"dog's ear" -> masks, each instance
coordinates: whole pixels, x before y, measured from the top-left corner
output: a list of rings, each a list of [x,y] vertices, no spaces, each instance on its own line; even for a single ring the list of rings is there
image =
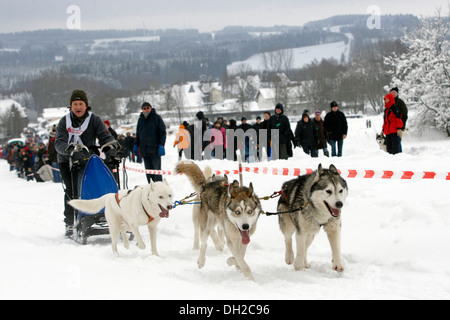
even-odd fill
[[[315,174],[314,181],[314,182],[318,182],[320,178],[321,174],[322,176],[324,172],[323,166],[322,168],[322,164],[319,164],[318,169]]]
[[[226,182],[227,185],[229,180],[227,175],[225,173],[224,178]]]
[[[154,191],[155,185],[155,184],[151,178],[150,180],[150,184],[149,182],[150,186],[150,190],[153,191]]]
[[[331,164],[329,168],[330,171],[334,174],[340,175],[339,174],[339,172],[337,168],[332,164]]]
[[[321,175],[325,172],[324,171],[322,164],[320,163],[318,167],[318,170],[317,170],[319,174],[320,175]]]
[[[164,185],[165,183],[168,187],[169,186],[168,182],[166,178],[163,179]]]
[[[251,181],[248,190],[249,188],[249,195],[248,195],[249,197],[254,196],[254,190],[252,182]]]
[[[235,198],[237,194],[236,189],[239,188],[239,182],[236,180],[234,180],[230,185],[229,183],[228,192],[229,197],[234,198]]]

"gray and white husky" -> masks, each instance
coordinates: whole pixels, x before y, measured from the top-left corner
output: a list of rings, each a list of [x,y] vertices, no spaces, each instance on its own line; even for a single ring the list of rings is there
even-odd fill
[[[233,265],[239,270],[243,272],[244,276],[251,280],[254,280],[251,270],[245,260],[245,253],[251,237],[255,232],[258,219],[262,211],[260,201],[254,192],[252,183],[247,187],[241,185],[236,181],[229,183],[226,175],[223,177],[217,177],[207,180],[205,176],[197,165],[191,162],[179,162],[176,168],[176,173],[182,173],[186,175],[197,192],[201,202],[197,216],[197,223],[200,229],[201,246],[198,261],[198,267],[203,268],[206,261],[207,240],[217,225],[223,230],[228,247],[233,255],[226,261],[230,266]]]
[[[277,209],[280,212],[295,210],[296,211],[279,215],[279,222],[280,228],[285,238],[285,243],[286,247],[285,258],[287,264],[294,264],[295,270],[300,270],[311,267],[307,260],[307,251],[315,236],[322,226],[327,234],[330,244],[332,252],[332,257],[333,269],[339,272],[345,271],[341,256],[341,212],[348,194],[348,189],[346,181],[342,178],[334,165],[331,165],[329,169],[324,169],[319,165],[318,170],[311,174],[300,176],[296,179],[284,183],[282,188],[286,196],[280,198]],[[296,233],[297,253],[294,260],[294,253],[292,243],[292,235]]]
[[[376,134],[376,141],[380,148],[382,150],[386,152],[387,152],[386,140],[384,135]]]

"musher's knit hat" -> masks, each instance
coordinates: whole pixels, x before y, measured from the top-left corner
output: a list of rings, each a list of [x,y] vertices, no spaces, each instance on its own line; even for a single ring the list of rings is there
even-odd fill
[[[91,107],[89,105],[86,93],[82,90],[74,90],[72,93],[70,100],[70,108],[74,101],[84,101],[87,107],[89,112],[91,109]]]

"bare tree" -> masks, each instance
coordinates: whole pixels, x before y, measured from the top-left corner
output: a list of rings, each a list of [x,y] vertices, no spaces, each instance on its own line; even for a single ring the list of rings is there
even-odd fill
[[[271,72],[283,72],[287,73],[288,71],[292,69],[294,61],[293,53],[293,49],[285,49],[281,50],[267,52],[262,52],[260,56],[261,62],[265,70]]]
[[[174,103],[174,108],[177,114],[178,119],[180,124],[181,123],[182,123],[184,117],[184,113],[183,108],[184,110],[185,99],[183,85],[176,85],[172,87],[172,90],[170,95],[171,99]]]

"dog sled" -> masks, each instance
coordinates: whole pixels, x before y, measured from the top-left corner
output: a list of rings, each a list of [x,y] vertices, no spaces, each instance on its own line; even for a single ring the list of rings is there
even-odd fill
[[[73,189],[72,199],[76,199],[89,200],[101,197],[106,194],[111,193],[117,193],[120,188],[120,181],[118,171],[119,165],[121,161],[115,142],[106,145],[101,148],[101,152],[105,154],[105,161],[95,154],[91,154],[89,149],[83,145],[76,144],[70,156],[70,168],[72,177]],[[73,238],[76,242],[86,245],[89,237],[109,234],[109,229],[104,212],[104,208],[96,214],[90,214],[75,210]],[[130,238],[134,237],[131,234]]]

